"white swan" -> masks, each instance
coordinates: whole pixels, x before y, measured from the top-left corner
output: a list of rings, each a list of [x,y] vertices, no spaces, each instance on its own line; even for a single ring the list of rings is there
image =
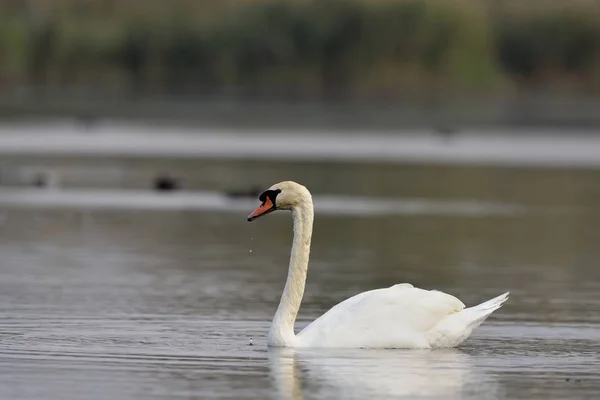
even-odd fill
[[[274,185],[259,196],[261,205],[247,217],[250,221],[276,210],[292,210],[294,234],[287,280],[283,293],[268,334],[268,345],[278,347],[377,348],[439,348],[459,346],[492,312],[501,307],[508,298],[508,292],[474,307],[466,308],[462,302],[453,296],[434,290],[423,290],[406,283],[360,293],[338,304],[303,329],[297,336],[294,332],[294,326],[304,293],[309,257],[314,216],[312,197],[307,188],[293,181],[285,181]]]

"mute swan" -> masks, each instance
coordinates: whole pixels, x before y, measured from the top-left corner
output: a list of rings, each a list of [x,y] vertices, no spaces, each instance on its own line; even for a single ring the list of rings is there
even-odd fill
[[[476,306],[468,308],[454,296],[435,290],[423,290],[406,283],[360,293],[336,305],[301,331],[297,336],[294,332],[294,325],[301,303],[305,287],[314,217],[312,197],[307,188],[293,181],[284,181],[274,185],[259,196],[261,203],[257,209],[247,216],[248,222],[277,210],[292,210],[294,235],[287,279],[283,293],[268,334],[268,345],[273,347],[354,348],[441,348],[458,346],[494,311],[501,307],[508,298],[508,292]]]

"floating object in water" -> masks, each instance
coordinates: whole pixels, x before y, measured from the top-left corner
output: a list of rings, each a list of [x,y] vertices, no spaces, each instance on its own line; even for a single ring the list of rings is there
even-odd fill
[[[158,191],[173,191],[179,189],[179,184],[178,180],[174,178],[167,175],[162,175],[155,178],[154,183],[154,189]]]
[[[60,176],[58,171],[50,170],[45,170],[43,171],[38,171],[33,178],[32,184],[34,187],[45,188],[56,188],[60,186]]]
[[[249,345],[252,346],[253,346],[253,340],[254,339],[250,338]]]

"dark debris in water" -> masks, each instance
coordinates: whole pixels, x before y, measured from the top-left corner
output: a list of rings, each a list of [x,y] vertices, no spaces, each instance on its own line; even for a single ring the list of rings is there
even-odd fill
[[[178,190],[180,186],[179,182],[176,178],[166,175],[160,175],[155,178],[153,183],[155,191],[171,191]]]

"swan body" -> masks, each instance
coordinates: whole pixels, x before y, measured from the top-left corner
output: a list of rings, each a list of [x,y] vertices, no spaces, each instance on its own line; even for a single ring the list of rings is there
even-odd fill
[[[314,215],[312,199],[309,191],[302,185],[289,181],[274,185],[260,195],[261,205],[247,217],[249,221],[276,210],[291,210],[294,223],[294,236],[286,285],[268,335],[268,345],[280,347],[343,348],[435,348],[456,347],[470,336],[473,331],[494,311],[501,307],[508,298],[508,292],[476,306],[468,308],[456,297],[436,290],[424,290],[407,283],[398,284],[388,288],[376,289],[358,294],[338,304],[307,326],[298,334],[294,334],[294,326],[304,292],[308,265]]]

